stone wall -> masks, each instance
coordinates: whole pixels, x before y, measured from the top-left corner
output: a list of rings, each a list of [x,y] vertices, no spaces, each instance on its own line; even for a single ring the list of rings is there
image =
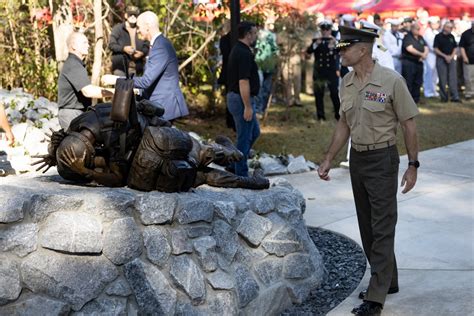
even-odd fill
[[[323,273],[322,261],[318,251],[310,239],[302,219],[305,203],[303,196],[284,180],[275,180],[270,190],[256,191],[233,189],[218,189],[204,186],[192,192],[169,194],[157,192],[144,193],[124,188],[116,189],[70,185],[56,182],[61,178],[51,174],[47,176],[8,177],[0,186],[0,315],[62,315],[67,314],[82,315],[95,314],[120,315],[152,314],[161,315],[275,315],[295,303],[300,303],[308,296],[311,289],[319,286]]]

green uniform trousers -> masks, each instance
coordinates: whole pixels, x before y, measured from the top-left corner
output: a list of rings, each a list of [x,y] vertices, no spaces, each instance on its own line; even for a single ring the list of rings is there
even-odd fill
[[[350,175],[361,237],[365,254],[371,267],[371,275],[366,300],[384,304],[389,287],[398,287],[398,276],[394,248],[395,228],[397,220],[397,202],[399,155],[396,146],[391,146],[387,148],[370,151],[358,152],[352,147],[350,154]]]

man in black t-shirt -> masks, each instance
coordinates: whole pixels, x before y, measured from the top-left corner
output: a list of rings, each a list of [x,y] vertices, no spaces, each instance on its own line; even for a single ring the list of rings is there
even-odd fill
[[[454,60],[456,53],[457,44],[453,35],[451,34],[453,27],[452,22],[446,22],[443,27],[443,31],[435,36],[433,45],[436,56],[436,66],[439,79],[440,97],[442,102],[448,102],[448,94],[446,88],[446,83],[448,85],[452,102],[460,102],[459,95],[457,88],[457,77],[456,64]]]
[[[112,92],[95,85],[92,85],[83,62],[88,53],[89,45],[87,37],[83,34],[78,32],[74,32],[67,38],[67,45],[69,54],[62,68],[58,81],[58,105],[59,109],[58,118],[61,127],[66,130],[73,119],[83,113],[92,103],[92,98],[101,98],[107,96],[113,96]]]
[[[460,40],[459,45],[461,49],[461,54],[463,61],[463,69],[465,88],[465,95],[466,99],[474,97],[474,20],[472,20],[472,25],[471,29],[466,30],[462,35]]]
[[[243,154],[244,158],[235,164],[235,174],[241,176],[248,176],[247,158],[252,146],[260,134],[260,130],[258,122],[256,118],[256,111],[255,104],[252,99],[258,95],[260,86],[258,74],[258,68],[253,54],[250,47],[254,46],[257,38],[257,29],[254,23],[248,22],[241,22],[238,27],[238,40],[232,49],[229,58],[227,72],[227,106],[234,119],[237,135],[237,142],[236,146]]]
[[[419,103],[420,99],[420,90],[423,80],[423,61],[427,58],[429,50],[427,45],[420,33],[420,27],[417,23],[411,25],[411,31],[404,38],[402,44],[402,75],[405,79],[411,95],[416,103]]]

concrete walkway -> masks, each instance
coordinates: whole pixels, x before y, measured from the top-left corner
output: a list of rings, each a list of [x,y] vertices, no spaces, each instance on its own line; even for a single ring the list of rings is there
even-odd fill
[[[398,220],[395,245],[399,273],[400,293],[388,296],[383,312],[385,316],[397,315],[404,316],[441,315],[474,315],[474,147],[473,140],[421,152],[419,158],[421,165],[418,174],[417,186],[407,194],[399,194]],[[320,227],[341,233],[356,241],[361,245],[350,182],[349,170],[338,168],[330,171],[331,181],[327,182],[320,180],[315,172],[284,176],[305,195],[307,203],[305,217],[307,225]],[[356,297],[360,291],[366,288],[370,274],[370,267],[359,286],[349,297],[327,315],[351,315],[352,308],[362,302]],[[407,156],[401,158],[399,181],[407,167]]]

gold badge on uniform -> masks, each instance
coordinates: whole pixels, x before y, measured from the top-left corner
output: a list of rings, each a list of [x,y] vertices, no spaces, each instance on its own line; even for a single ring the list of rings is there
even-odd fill
[[[365,98],[364,100],[372,101],[381,103],[385,103],[387,98],[387,95],[384,93],[374,92],[366,91],[365,94]]]

